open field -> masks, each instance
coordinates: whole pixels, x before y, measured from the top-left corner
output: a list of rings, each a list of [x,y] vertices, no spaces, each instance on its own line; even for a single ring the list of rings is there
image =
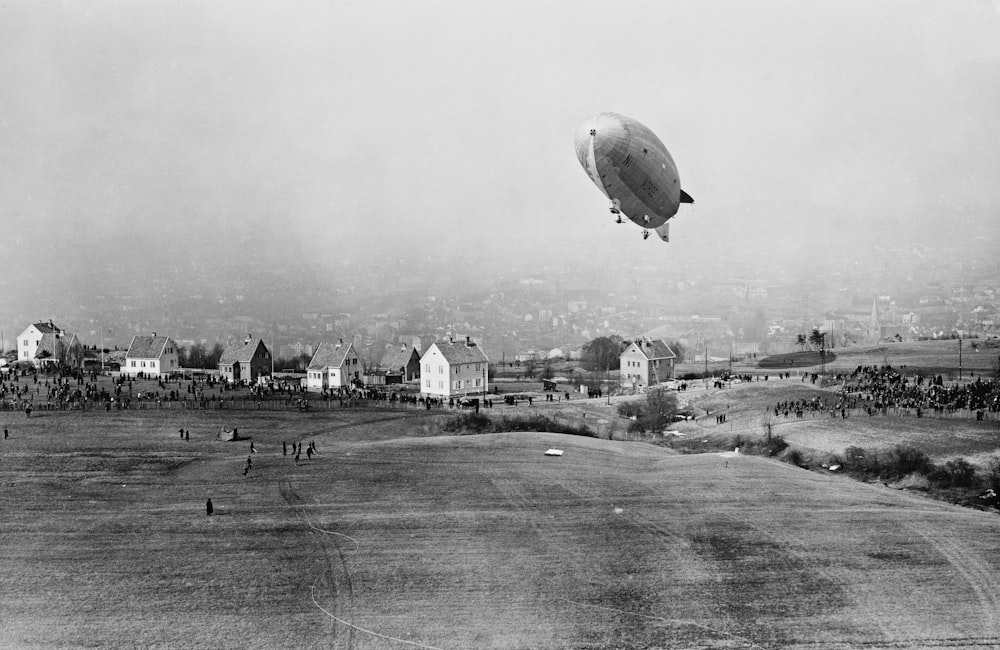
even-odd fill
[[[713,453],[684,456],[650,445],[537,433],[450,437],[437,435],[444,414],[414,410],[343,410],[325,413],[252,413],[146,412],[111,414],[50,413],[11,421],[13,437],[0,447],[0,586],[0,647],[80,647],[585,648],[715,648],[988,647],[1000,645],[1000,558],[995,553],[1000,517],[753,457],[724,459]],[[215,441],[220,425],[238,426],[258,448],[249,476],[242,475],[250,443]],[[297,465],[280,451],[282,441],[316,441],[320,456]],[[566,450],[561,458],[542,455],[549,446]],[[217,514],[205,516],[205,498],[212,497]],[[191,441],[180,440],[178,428],[190,428]],[[598,409],[592,400],[572,408]]]
[[[898,368],[905,366],[912,369],[918,369],[925,374],[941,374],[947,379],[957,379],[959,375],[959,340],[945,340],[887,342],[875,345],[833,348],[834,359],[824,365],[828,372],[851,372],[859,365],[878,366],[888,364]],[[972,374],[982,378],[996,377],[997,365],[1000,360],[1000,339],[967,339],[962,342],[962,378],[968,378]],[[715,361],[708,365],[708,370],[718,375],[731,369],[733,373],[772,374],[782,371],[781,367],[771,368],[766,356],[762,355],[757,359],[737,360],[731,364],[727,361]],[[816,353],[802,353],[804,359],[815,359],[814,365],[804,368],[798,362],[785,369],[794,373],[809,370],[817,373],[822,367]],[[705,369],[705,363],[690,362],[677,365],[677,377],[687,373],[702,373]],[[797,357],[793,355],[777,355],[777,357]]]

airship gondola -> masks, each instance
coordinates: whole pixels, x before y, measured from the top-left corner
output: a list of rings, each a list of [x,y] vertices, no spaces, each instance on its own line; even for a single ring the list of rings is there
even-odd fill
[[[610,201],[610,210],[618,223],[623,223],[622,215],[642,227],[644,240],[649,236],[649,229],[653,229],[663,241],[669,241],[669,220],[676,214],[681,203],[694,203],[693,199],[682,189],[676,166],[669,152],[657,136],[648,128],[634,119],[614,113],[600,113],[580,125],[575,134],[575,147],[578,160],[591,179]]]

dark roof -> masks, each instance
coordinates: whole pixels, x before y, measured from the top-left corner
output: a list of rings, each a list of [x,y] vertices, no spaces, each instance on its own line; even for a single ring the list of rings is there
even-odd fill
[[[412,356],[415,352],[415,348],[403,345],[399,347],[394,346],[385,352],[380,364],[381,368],[393,370],[406,367],[409,363]]]
[[[33,323],[33,326],[37,329],[43,334],[54,333],[61,334],[62,330],[49,321],[50,322],[43,322]]]
[[[342,367],[349,351],[353,348],[353,343],[345,343],[341,342],[333,343],[325,341],[320,343],[309,364],[307,369],[312,370],[318,370],[331,367]]]
[[[435,342],[432,346],[436,346],[449,365],[467,363],[488,363],[488,359],[479,346],[473,342],[444,340]]]
[[[262,338],[258,337],[241,340],[235,340],[228,343],[221,356],[219,362],[220,365],[227,365],[235,363],[247,363],[251,361],[259,347],[264,344]]]
[[[167,343],[170,339],[165,336],[134,336],[126,355],[126,359],[130,358],[145,359],[156,359],[160,358]]]
[[[648,360],[671,359],[676,358],[676,354],[661,340],[640,340],[633,343]]]

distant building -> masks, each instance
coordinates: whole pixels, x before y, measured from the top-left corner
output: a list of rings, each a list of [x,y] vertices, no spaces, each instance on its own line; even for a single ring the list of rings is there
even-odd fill
[[[620,356],[620,375],[622,384],[627,384],[635,388],[652,386],[673,378],[676,358],[676,354],[661,340],[641,339],[631,344]]]
[[[423,395],[446,398],[485,394],[488,390],[488,358],[479,346],[467,336],[464,342],[456,342],[452,339],[433,343],[420,360],[420,375],[421,391]]]
[[[40,368],[50,365],[54,366],[61,365],[78,368],[83,366],[84,348],[75,334],[67,336],[64,331],[50,321],[31,324],[17,338],[17,360]]]
[[[59,328],[51,321],[34,323],[28,326],[17,338],[17,361],[28,364],[34,365],[39,344],[46,334],[54,334],[59,337],[64,332]]]
[[[233,340],[228,343],[221,356],[218,365],[220,377],[234,383],[245,382],[249,384],[255,383],[262,378],[270,378],[272,369],[272,362],[271,353],[261,338],[253,338],[248,336],[241,341]]]
[[[419,379],[420,371],[420,356],[415,347],[405,345],[395,346],[386,351],[379,365],[380,369],[385,372],[385,383],[391,384],[398,383],[404,383]]]
[[[343,338],[335,343],[324,341],[318,346],[314,355],[307,368],[307,390],[348,389],[356,379],[360,383],[363,367],[352,343],[344,343]]]
[[[154,377],[167,376],[176,373],[179,369],[177,344],[167,336],[157,336],[154,332],[151,336],[134,336],[125,357],[125,361],[120,369],[121,374],[133,377],[141,375],[147,377]]]

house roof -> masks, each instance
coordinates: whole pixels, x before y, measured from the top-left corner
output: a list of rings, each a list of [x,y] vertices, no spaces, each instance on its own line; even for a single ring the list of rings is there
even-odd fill
[[[347,343],[339,342],[335,343],[324,341],[319,345],[310,362],[307,369],[312,370],[318,370],[331,367],[337,368],[343,366],[348,355],[349,351],[353,349],[353,343]]]
[[[160,358],[167,343],[170,339],[165,336],[134,336],[126,355],[126,359],[156,359]]]
[[[467,363],[488,363],[488,359],[479,346],[473,342],[465,341],[454,341],[450,339],[436,342],[432,345],[438,349],[449,365]]]
[[[661,340],[648,340],[645,339],[634,342],[623,354],[634,347],[640,351],[648,360],[675,359],[677,355]]]
[[[40,339],[35,354],[35,358],[39,359],[44,358],[58,358],[63,350],[66,348],[65,344],[51,329],[44,333]]]
[[[393,347],[386,351],[381,361],[380,366],[382,368],[394,370],[407,366],[416,349],[411,346],[403,346],[397,347]]]
[[[264,344],[262,338],[258,337],[228,342],[219,360],[219,364],[247,363],[251,361],[259,347]]]
[[[36,328],[40,333],[44,334],[53,333],[62,334],[63,330],[56,326],[50,321],[44,322],[31,323],[25,331],[31,327]]]

